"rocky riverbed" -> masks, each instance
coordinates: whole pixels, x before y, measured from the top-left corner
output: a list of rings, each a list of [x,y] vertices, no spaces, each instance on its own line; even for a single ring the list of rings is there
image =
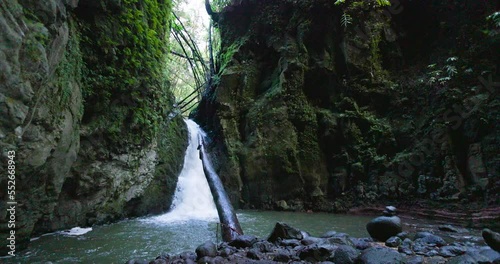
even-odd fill
[[[152,261],[130,260],[127,264],[205,263],[320,263],[363,264],[404,263],[408,264],[429,263],[435,264],[448,263],[455,264],[500,263],[500,253],[494,250],[498,250],[500,239],[499,234],[485,228],[482,233],[484,240],[472,237],[468,239],[462,228],[449,225],[434,226],[434,230],[410,232],[401,230],[401,221],[396,215],[395,207],[387,207],[383,216],[375,218],[367,224],[367,229],[372,237],[368,238],[358,238],[352,237],[347,234],[330,231],[318,237],[312,236],[308,233],[290,226],[285,223],[278,222],[271,233],[265,240],[249,235],[242,235],[230,242],[224,242],[217,245],[210,241],[198,246],[194,252],[184,252],[180,254],[162,254]],[[441,235],[447,233],[451,235]]]

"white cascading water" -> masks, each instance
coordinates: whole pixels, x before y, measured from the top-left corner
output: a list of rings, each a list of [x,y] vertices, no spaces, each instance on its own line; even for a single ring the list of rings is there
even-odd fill
[[[198,135],[206,136],[204,132],[193,120],[185,120],[189,133],[189,143],[185,154],[183,167],[179,176],[171,208],[169,212],[159,216],[147,219],[153,222],[159,223],[164,222],[166,223],[189,220],[218,220],[218,214],[211,192],[204,174],[202,162],[199,157],[198,144]]]

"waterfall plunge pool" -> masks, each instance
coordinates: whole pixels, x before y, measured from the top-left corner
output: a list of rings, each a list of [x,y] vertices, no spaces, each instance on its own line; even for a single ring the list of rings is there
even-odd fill
[[[14,258],[4,259],[5,263],[44,263],[50,261],[54,263],[124,263],[129,259],[135,258],[147,260],[151,260],[162,253],[179,253],[189,250],[193,251],[200,244],[208,240],[216,242],[217,218],[212,221],[202,220],[184,220],[168,222],[163,222],[156,217],[149,217],[123,221],[113,224],[95,227],[89,232],[79,236],[71,236],[64,233],[55,233],[43,236],[31,242],[29,248]],[[366,236],[364,225],[370,218],[325,214],[287,213],[273,212],[242,211],[237,214],[241,224],[246,234],[250,234],[265,238],[271,231],[276,221],[284,221],[298,228],[303,228],[314,235],[319,235],[326,230],[335,230],[356,235]],[[360,223],[357,227],[355,223]]]
[[[163,253],[176,254],[186,251],[194,251],[197,246],[208,240],[217,242],[217,224],[218,220],[217,211],[205,177],[198,150],[198,135],[205,136],[205,134],[196,123],[190,120],[185,120],[189,131],[189,143],[184,160],[184,165],[179,177],[170,212],[159,216],[141,218],[130,220],[126,220],[113,224],[93,227],[91,231],[83,229],[72,229],[72,232],[58,232],[44,235],[33,239],[28,249],[18,253],[16,257],[6,258],[0,258],[0,263],[124,263],[130,259],[152,260]],[[237,216],[245,234],[252,235],[265,239],[271,232],[276,222],[280,221],[310,233],[314,236],[319,236],[324,232],[332,230],[348,234],[354,237],[368,237],[365,226],[372,217],[366,216],[342,215],[319,213],[309,213],[246,211],[238,211]],[[428,221],[418,221],[407,219],[403,219],[405,231],[426,230],[437,230],[436,225]],[[469,241],[481,241],[479,230],[472,233],[460,233],[456,240],[465,239]]]
[[[159,216],[120,221],[114,224],[94,227],[91,231],[79,236],[69,235],[62,232],[45,235],[32,241],[28,249],[21,252],[17,257],[0,259],[2,263],[73,263],[124,263],[130,259],[152,260],[163,253],[176,254],[186,251],[194,251],[197,246],[208,240],[216,242],[217,219],[209,220],[185,220],[163,221]],[[368,237],[365,226],[372,216],[360,216],[316,213],[275,212],[269,211],[238,211],[237,215],[245,234],[253,235],[264,239],[269,235],[277,221],[283,221],[297,228],[310,232],[314,236],[319,236],[325,232],[331,230],[347,233],[354,237]],[[411,219],[403,219],[404,224],[403,231],[428,230],[437,231],[437,224],[427,221]],[[463,241],[482,241],[479,230],[467,230],[465,233],[456,234],[463,237]],[[439,234],[446,238],[446,233]]]

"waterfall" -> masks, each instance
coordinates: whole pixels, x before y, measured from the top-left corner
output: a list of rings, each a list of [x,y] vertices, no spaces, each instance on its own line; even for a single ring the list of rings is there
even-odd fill
[[[204,174],[202,162],[199,157],[198,142],[199,135],[205,137],[204,131],[192,120],[185,120],[189,133],[189,144],[185,154],[183,167],[179,177],[170,211],[167,213],[159,216],[146,219],[144,220],[158,223],[165,222],[171,222],[191,220],[218,220],[218,215],[212,194]]]

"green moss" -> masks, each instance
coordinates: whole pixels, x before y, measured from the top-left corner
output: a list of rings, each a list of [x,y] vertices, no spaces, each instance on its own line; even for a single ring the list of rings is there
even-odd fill
[[[66,51],[57,67],[56,72],[58,83],[56,84],[58,88],[60,96],[59,107],[64,108],[68,105],[74,88],[74,83],[81,84],[82,78],[83,60],[79,45],[80,45],[80,37],[75,27],[74,23],[70,23],[70,31],[69,38]],[[81,113],[79,113],[81,118]]]
[[[87,23],[83,29],[82,46],[87,67],[85,74],[85,90],[86,114],[90,125],[108,136],[113,143],[123,143],[127,141],[134,144],[141,144],[150,143],[157,135],[164,117],[170,108],[172,98],[167,86],[167,79],[165,73],[165,63],[167,51],[171,12],[171,1],[135,0],[123,0],[118,10],[113,12],[104,10],[104,15],[96,12],[96,16],[103,15],[104,19],[97,17],[102,23]]]

